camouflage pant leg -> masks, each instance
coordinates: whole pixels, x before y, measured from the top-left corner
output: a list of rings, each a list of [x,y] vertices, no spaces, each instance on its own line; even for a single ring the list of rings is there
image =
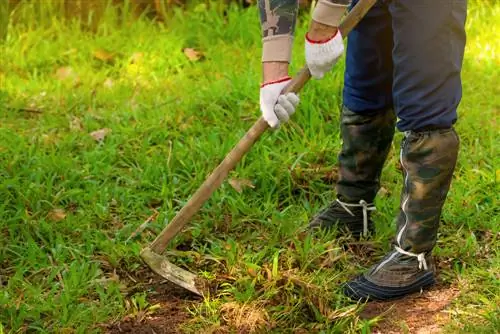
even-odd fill
[[[403,140],[401,151],[401,161],[404,172],[404,185],[402,193],[397,235],[394,241],[394,250],[388,253],[381,261],[370,268],[366,273],[355,278],[347,283],[344,288],[344,293],[354,300],[375,299],[384,300],[398,298],[421,290],[435,284],[434,272],[435,268],[432,258],[431,253],[436,241],[441,212],[449,189],[458,154],[459,142],[458,136],[453,129],[444,129],[419,132],[408,132]]]
[[[396,118],[392,109],[388,109],[366,114],[353,112],[344,106],[342,111],[341,120],[342,148],[338,158],[339,162],[339,179],[336,187],[338,196],[342,201],[357,203],[361,200],[372,202],[380,187],[379,182],[380,175],[391,145],[394,134]]]
[[[451,129],[435,130],[420,132],[408,132],[403,140],[401,150],[401,162],[404,172],[404,188],[401,195],[400,211],[397,222],[398,228],[395,242],[400,248],[417,253],[430,252],[436,243],[437,234],[441,213],[451,182],[457,159],[459,144],[459,137],[452,127]]]

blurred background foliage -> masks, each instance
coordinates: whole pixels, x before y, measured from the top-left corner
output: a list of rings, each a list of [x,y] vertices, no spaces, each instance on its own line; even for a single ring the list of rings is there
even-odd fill
[[[161,23],[167,23],[171,14],[177,10],[201,10],[214,7],[224,13],[225,8],[232,5],[243,7],[255,6],[259,0],[0,0],[0,40],[6,39],[9,24],[23,24],[28,26],[38,26],[48,24],[54,20],[77,21],[83,29],[93,32],[97,32],[104,15],[108,12],[114,12],[119,19],[118,24],[122,24],[134,19],[144,16]],[[317,0],[298,0],[301,11],[310,10],[315,4]],[[473,0],[475,4],[489,5],[499,0]]]
[[[245,7],[256,5],[258,0],[181,0],[0,0],[0,39],[5,39],[9,24],[24,24],[30,26],[37,26],[47,24],[54,20],[78,21],[83,29],[96,33],[105,13],[110,11],[118,13],[122,24],[128,20],[144,16],[162,23],[167,23],[170,16],[175,10],[201,10],[215,7],[223,12],[226,7],[230,5]],[[299,0],[301,10],[307,9],[313,4],[315,0]]]

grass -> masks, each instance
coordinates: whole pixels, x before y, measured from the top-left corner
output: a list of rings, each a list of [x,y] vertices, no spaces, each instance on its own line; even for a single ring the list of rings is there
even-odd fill
[[[187,12],[176,11],[166,25],[143,18],[133,21],[109,7],[95,36],[51,16],[32,21],[35,8],[28,2],[14,12],[21,19],[9,28],[9,37],[1,47],[0,84],[0,332],[100,332],[99,325],[139,311],[156,312],[145,300],[147,291],[137,292],[125,284],[125,272],[136,273],[143,268],[138,252],[166,225],[210,172],[259,116],[257,105],[260,74],[260,30],[256,8],[243,10],[232,7],[224,14],[200,4]],[[339,284],[377,260],[389,249],[402,180],[396,168],[400,134],[396,138],[382,177],[383,192],[377,200],[376,222],[379,233],[367,247],[357,246],[358,252],[343,251],[340,240],[329,235],[315,240],[297,233],[310,216],[334,197],[331,178],[317,171],[334,166],[340,145],[338,124],[343,68],[342,62],[326,80],[310,82],[301,94],[301,105],[292,122],[275,133],[267,132],[229,176],[243,187],[239,193],[226,181],[195,217],[187,231],[177,237],[171,248],[181,250],[178,262],[216,281],[221,275],[228,279],[215,294],[189,308],[191,319],[182,325],[184,332],[237,331],[263,329],[278,331],[371,332],[379,319],[363,320],[358,314],[364,305],[354,305],[339,294]],[[473,0],[469,5],[468,40],[463,73],[464,96],[457,129],[461,137],[460,159],[446,205],[435,255],[441,264],[440,283],[456,287],[461,292],[448,308],[450,319],[444,329],[450,332],[491,333],[499,330],[499,188],[498,115],[500,104],[500,51],[498,43],[500,4]],[[294,73],[303,64],[302,39],[296,38],[293,66]],[[188,47],[204,53],[202,59],[192,61],[181,50]],[[128,237],[151,216],[149,228],[134,238]],[[303,36],[307,20],[303,17],[296,36]],[[95,131],[107,129],[103,140],[95,140]],[[368,248],[370,256],[361,254]]]

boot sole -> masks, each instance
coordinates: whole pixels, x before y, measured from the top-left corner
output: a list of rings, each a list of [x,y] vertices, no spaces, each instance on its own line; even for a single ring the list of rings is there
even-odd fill
[[[401,287],[395,287],[379,286],[369,281],[362,275],[345,284],[343,291],[346,296],[355,301],[384,301],[398,299],[413,293],[419,292],[423,289],[430,287],[436,283],[433,272],[426,272],[415,282],[409,286]]]

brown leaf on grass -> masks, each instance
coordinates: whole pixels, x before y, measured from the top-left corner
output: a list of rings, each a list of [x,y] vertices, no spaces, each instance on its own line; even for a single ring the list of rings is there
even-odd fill
[[[106,78],[106,79],[103,84],[104,87],[109,89],[113,87],[114,85],[114,83],[112,79],[110,78]]]
[[[196,61],[200,60],[203,56],[203,53],[192,48],[185,48],[184,47],[183,52],[187,58],[191,61]]]
[[[62,81],[67,79],[75,75],[75,73],[72,67],[66,66],[65,66],[57,69],[55,74],[56,78]]]
[[[83,129],[83,127],[81,119],[77,117],[72,117],[69,127],[70,127],[70,130],[75,131],[82,131]]]
[[[252,277],[256,277],[258,273],[254,268],[248,267],[247,269],[247,273]]]
[[[60,208],[58,208],[51,210],[48,214],[48,219],[54,222],[58,222],[64,220],[66,216],[66,214],[65,210]]]
[[[140,63],[143,58],[144,54],[145,53],[140,52],[136,52],[132,54],[129,61],[131,64],[135,64]]]
[[[103,49],[98,49],[93,51],[93,57],[99,60],[107,63],[111,63],[114,61],[115,55],[112,53]]]
[[[251,181],[247,179],[238,179],[232,178],[227,182],[239,193],[241,193],[242,192],[244,187],[255,188],[255,187]]]
[[[109,128],[102,128],[104,129],[97,130],[90,133],[90,136],[94,138],[95,140],[99,142],[103,140],[112,130]]]
[[[386,197],[390,196],[391,193],[390,192],[388,189],[382,186],[383,187],[380,187],[378,194],[382,197]]]
[[[78,75],[71,66],[65,66],[57,69],[55,73],[55,76],[57,80],[67,82],[71,82],[75,85],[79,84],[80,80],[79,76]]]

